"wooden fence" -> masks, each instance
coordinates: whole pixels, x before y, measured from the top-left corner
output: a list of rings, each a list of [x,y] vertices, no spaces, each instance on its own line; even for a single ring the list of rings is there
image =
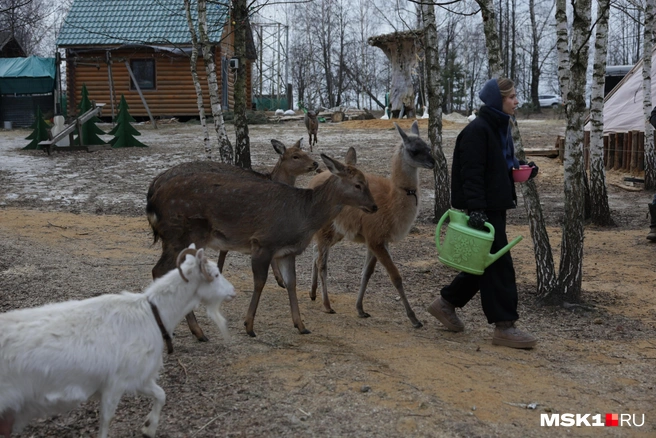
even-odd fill
[[[611,133],[603,137],[603,152],[605,168],[609,170],[622,170],[632,172],[639,172],[644,170],[644,133],[639,131],[632,131],[625,133]],[[589,168],[590,135],[590,131],[585,131],[584,140],[584,157],[586,169]],[[557,147],[559,151],[559,160],[563,162],[565,139],[559,136],[557,139]]]

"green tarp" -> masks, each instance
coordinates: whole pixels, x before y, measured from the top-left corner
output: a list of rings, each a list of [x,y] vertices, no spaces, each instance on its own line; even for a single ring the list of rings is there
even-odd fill
[[[0,94],[41,94],[53,92],[55,85],[55,58],[44,58],[33,56],[25,58],[0,58]]]

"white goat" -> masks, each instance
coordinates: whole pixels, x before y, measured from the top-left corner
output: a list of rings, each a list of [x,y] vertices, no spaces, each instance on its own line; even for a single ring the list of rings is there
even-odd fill
[[[0,315],[0,435],[7,437],[18,432],[33,419],[65,412],[94,396],[100,399],[100,418],[99,437],[107,438],[110,422],[124,392],[135,392],[152,398],[155,402],[142,430],[143,436],[154,437],[165,400],[165,392],[156,382],[162,363],[162,350],[165,338],[171,353],[170,334],[184,316],[202,302],[207,308],[208,316],[217,324],[225,338],[228,334],[226,321],[221,312],[221,303],[235,297],[234,287],[220,273],[216,264],[206,258],[203,249],[196,250],[193,244],[181,252],[177,259],[177,268],[152,283],[143,293],[106,294],[92,298],[45,305],[41,307],[11,311]]]

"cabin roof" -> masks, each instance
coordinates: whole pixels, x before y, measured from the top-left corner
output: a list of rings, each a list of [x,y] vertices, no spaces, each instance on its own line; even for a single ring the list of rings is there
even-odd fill
[[[172,46],[191,45],[191,38],[183,2],[179,0],[74,0],[57,39],[57,47],[102,46],[112,46],[134,44]],[[208,39],[217,44],[221,39],[228,16],[228,10],[225,4],[207,2]],[[191,13],[193,22],[197,23],[197,9],[195,0],[191,0]]]

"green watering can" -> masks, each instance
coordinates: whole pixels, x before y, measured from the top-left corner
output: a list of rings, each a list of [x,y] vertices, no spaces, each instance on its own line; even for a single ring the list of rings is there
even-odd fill
[[[436,246],[439,253],[439,261],[448,266],[464,272],[476,275],[482,275],[484,270],[524,238],[520,235],[494,254],[490,254],[491,247],[494,239],[495,231],[493,226],[485,221],[485,226],[489,232],[479,230],[472,228],[467,225],[469,218],[466,214],[458,210],[450,209],[441,218],[436,228],[435,239]],[[450,219],[443,243],[440,243],[440,231],[447,217]]]

